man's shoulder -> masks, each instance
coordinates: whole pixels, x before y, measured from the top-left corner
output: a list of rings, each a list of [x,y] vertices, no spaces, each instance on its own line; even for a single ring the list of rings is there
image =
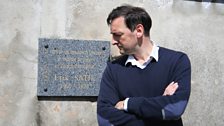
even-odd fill
[[[115,56],[111,59],[111,63],[114,64],[118,64],[124,66],[126,61],[128,57],[128,55],[118,55],[120,56]]]
[[[190,64],[190,60],[186,53],[182,52],[183,51],[178,51],[162,47],[160,47],[159,52],[159,58],[162,62],[167,64],[168,63],[174,64],[179,63],[185,63]]]
[[[163,47],[159,47],[159,56],[167,56],[165,57],[169,56],[167,57],[172,56],[173,58],[173,56],[177,57],[181,56],[186,55],[185,53],[181,51],[177,51],[172,49],[170,49]]]
[[[122,69],[120,68],[125,68],[125,63],[127,59],[128,56],[124,55],[120,55],[120,56],[113,57],[110,59],[111,60],[107,62],[107,66],[106,70],[108,70],[113,73],[115,72],[115,73],[120,70]]]

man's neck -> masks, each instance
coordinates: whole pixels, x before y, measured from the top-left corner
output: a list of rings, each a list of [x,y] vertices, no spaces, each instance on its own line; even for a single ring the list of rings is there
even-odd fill
[[[142,43],[142,44],[139,49],[134,55],[133,53],[134,58],[141,64],[145,63],[148,59],[148,58],[150,55],[152,51],[153,46],[153,42],[148,38],[145,38]]]

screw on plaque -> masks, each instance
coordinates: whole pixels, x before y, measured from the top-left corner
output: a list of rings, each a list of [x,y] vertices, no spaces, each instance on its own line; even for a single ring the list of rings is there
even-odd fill
[[[44,88],[44,92],[47,92],[49,90],[46,88]]]
[[[49,46],[47,45],[46,45],[44,46],[46,50]]]
[[[106,47],[102,47],[102,50],[106,50]]]

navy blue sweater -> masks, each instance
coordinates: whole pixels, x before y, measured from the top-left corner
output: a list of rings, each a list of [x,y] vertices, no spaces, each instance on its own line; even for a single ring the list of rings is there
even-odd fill
[[[107,66],[104,72],[101,83],[97,106],[97,112],[99,116],[107,120],[114,125],[127,126],[183,126],[182,122],[181,117],[186,107],[190,94],[191,67],[189,59],[185,53],[173,51],[162,47],[160,47],[159,52],[159,58],[158,62],[152,60],[145,69],[141,69],[137,67],[130,65],[125,65],[126,59],[127,61],[127,56],[123,56],[120,58],[112,62],[108,62]],[[177,82],[179,86],[177,90],[174,95],[170,96],[162,96],[166,88],[172,81]],[[126,97],[130,98],[128,102],[128,112],[123,111],[119,110],[114,107],[118,101],[124,100]]]

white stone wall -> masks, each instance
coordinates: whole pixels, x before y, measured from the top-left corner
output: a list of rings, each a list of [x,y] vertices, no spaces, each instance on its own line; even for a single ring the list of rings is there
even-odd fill
[[[97,126],[96,117],[96,102],[84,101],[62,101],[58,100],[42,101],[38,101],[36,96],[37,86],[38,42],[38,38],[42,37],[53,38],[90,39],[99,40],[110,40],[110,32],[105,20],[109,12],[117,6],[126,3],[143,7],[148,11],[151,16],[153,21],[153,25],[151,33],[152,40],[158,45],[186,52],[190,56],[192,67],[192,91],[189,104],[183,116],[185,126],[224,126],[224,97],[222,96],[224,89],[224,58],[223,60],[224,48],[223,36],[224,30],[224,4],[175,0],[128,0],[118,1],[112,0],[108,1],[104,0],[0,0],[0,126]],[[118,55],[117,49],[113,47],[111,53],[114,55]]]

